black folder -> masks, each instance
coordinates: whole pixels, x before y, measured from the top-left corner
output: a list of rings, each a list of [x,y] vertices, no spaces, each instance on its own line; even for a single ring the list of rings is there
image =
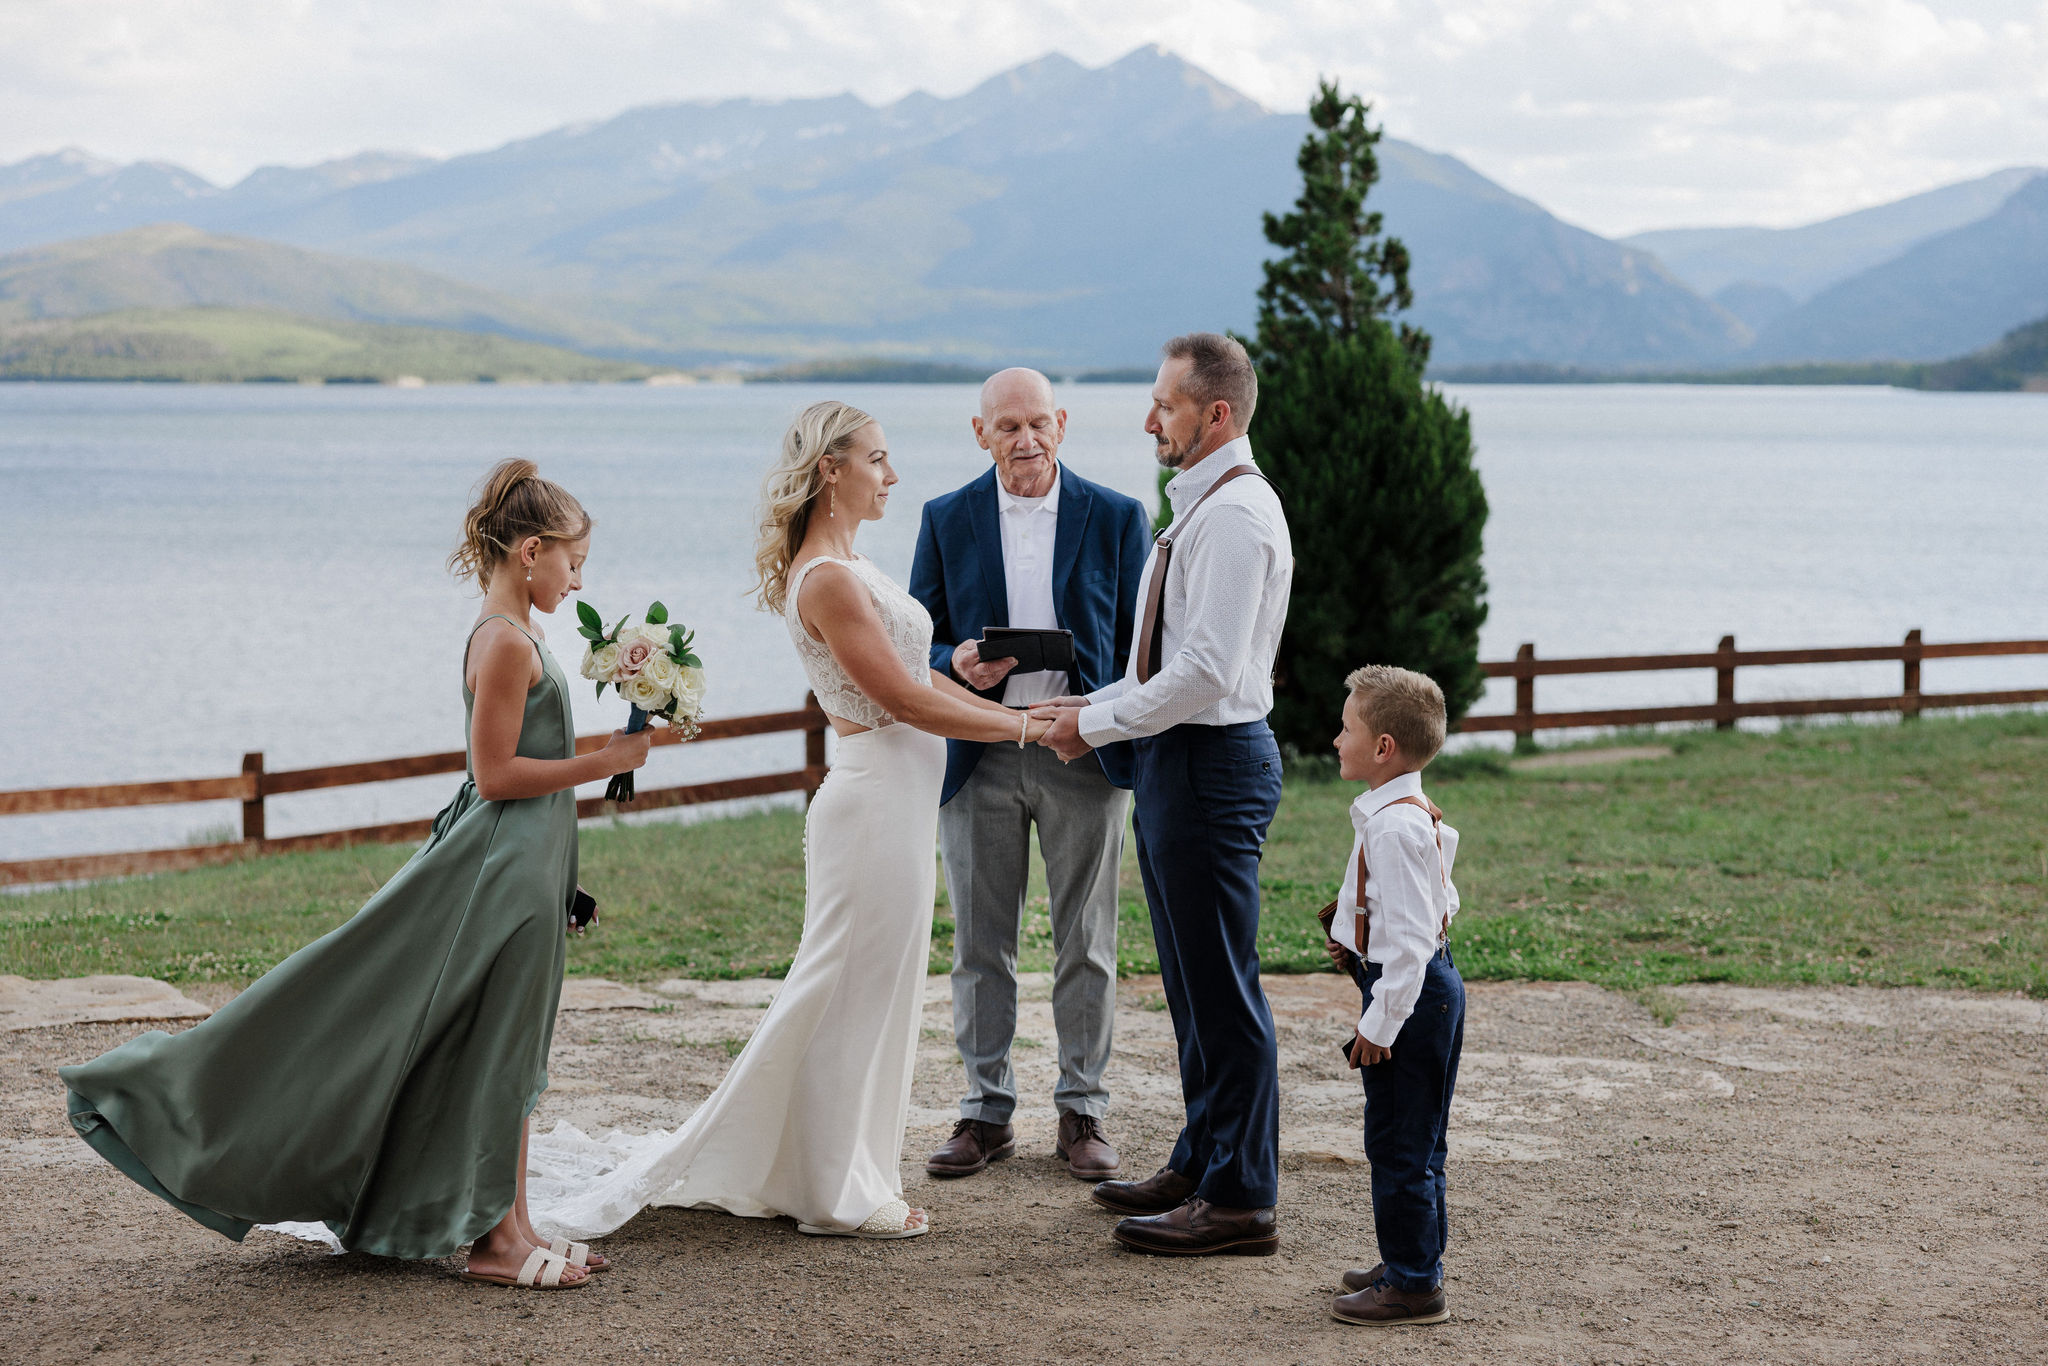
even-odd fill
[[[1017,660],[1011,676],[1046,671],[1072,671],[1075,665],[1072,631],[1060,629],[1009,628],[986,627],[977,648],[983,660],[1010,658]]]

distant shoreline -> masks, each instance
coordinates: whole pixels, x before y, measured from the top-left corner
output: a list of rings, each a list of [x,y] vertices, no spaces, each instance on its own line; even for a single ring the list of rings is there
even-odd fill
[[[190,308],[167,310],[139,309],[74,317],[0,321],[0,383],[222,383],[323,386],[368,385],[407,388],[451,384],[511,385],[613,383],[664,386],[764,384],[895,384],[980,385],[998,364],[874,356],[784,362],[670,359],[597,354],[527,337],[428,326],[335,321],[257,309]],[[1428,372],[1433,383],[1481,385],[1645,385],[1803,387],[1889,387],[1903,390],[2048,392],[2048,319],[2013,331],[1995,345],[1965,357],[1935,362],[1815,362],[1727,369],[1600,370],[1530,361],[1441,366]],[[1040,363],[1057,382],[1069,384],[1151,384],[1156,372],[1149,366],[1081,368]]]

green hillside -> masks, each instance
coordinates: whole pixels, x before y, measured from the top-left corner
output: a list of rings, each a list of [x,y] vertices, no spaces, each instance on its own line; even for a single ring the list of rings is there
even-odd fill
[[[121,232],[0,254],[0,327],[53,318],[81,318],[127,310],[237,309],[353,323],[394,324],[497,334],[575,348],[633,351],[644,339],[625,329],[391,262],[338,256],[260,240],[211,234],[180,223],[160,223]]]
[[[1615,373],[1533,363],[1431,368],[1428,378],[1443,383],[1562,384],[1615,383],[1753,385],[1876,385],[1939,391],[2013,391],[2048,392],[2048,317],[2008,332],[1998,343],[1967,355],[1933,363],[1888,361],[1797,364],[1707,371]]]
[[[268,311],[216,308],[115,311],[87,317],[0,323],[0,380],[288,381],[391,382],[410,376],[430,382],[631,380],[648,376],[649,367],[595,358],[564,349],[492,335],[439,328],[321,320]]]
[[[2022,390],[2048,392],[2048,317],[2008,332],[1998,343],[1968,355],[1923,367],[1918,387],[1948,390]]]

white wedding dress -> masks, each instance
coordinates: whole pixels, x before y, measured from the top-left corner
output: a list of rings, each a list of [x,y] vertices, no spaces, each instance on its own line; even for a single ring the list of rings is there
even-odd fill
[[[530,1140],[528,1199],[532,1220],[545,1235],[586,1238],[610,1233],[648,1205],[714,1208],[749,1217],[791,1216],[803,1224],[850,1231],[902,1194],[900,1163],[921,1020],[935,889],[937,812],[946,759],[945,741],[895,721],[858,690],[825,646],[808,635],[795,609],[801,581],[821,560],[800,567],[789,585],[785,621],[824,711],[872,729],[838,739],[835,763],[809,810],[806,826],[806,907],[801,941],[789,973],[765,1018],[715,1091],[675,1132],[586,1136],[566,1124]],[[866,585],[901,660],[913,678],[928,686],[931,621],[924,608],[864,557],[841,561]]]

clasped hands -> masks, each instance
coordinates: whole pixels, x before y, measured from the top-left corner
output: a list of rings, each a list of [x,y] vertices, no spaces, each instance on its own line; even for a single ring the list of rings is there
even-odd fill
[[[1088,704],[1083,696],[1064,696],[1030,707],[1029,713],[1031,720],[1050,721],[1051,725],[1037,737],[1036,742],[1054,750],[1064,762],[1071,762],[1093,749],[1079,734],[1077,721],[1079,709]],[[954,674],[974,689],[985,692],[999,684],[1015,668],[1016,660],[1007,658],[984,661],[980,656],[977,641],[969,639],[955,647],[952,664]]]
[[[1085,697],[1069,695],[1053,699],[1033,706],[1029,713],[1033,719],[1050,721],[1050,725],[1038,738],[1038,743],[1053,750],[1063,762],[1069,763],[1090,752],[1093,747],[1079,734],[1078,721],[1081,709],[1088,705]]]

